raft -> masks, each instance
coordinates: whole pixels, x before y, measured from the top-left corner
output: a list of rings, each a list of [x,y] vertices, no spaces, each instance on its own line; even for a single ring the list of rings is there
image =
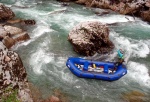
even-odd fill
[[[105,62],[95,61],[83,59],[81,58],[69,57],[66,63],[66,65],[70,70],[73,74],[81,78],[97,79],[101,80],[110,81],[114,81],[119,79],[125,75],[127,74],[127,69],[125,65],[124,64],[120,64],[116,65],[115,62]]]

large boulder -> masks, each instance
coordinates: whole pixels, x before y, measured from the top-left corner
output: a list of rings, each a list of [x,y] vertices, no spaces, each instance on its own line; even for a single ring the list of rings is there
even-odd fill
[[[30,92],[28,86],[27,78],[27,74],[20,58],[17,53],[13,52],[14,51],[10,51],[3,45],[4,44],[0,42],[0,102],[5,99],[7,100],[8,97],[15,94],[13,93],[17,91],[16,96],[17,94],[17,99],[21,101],[22,102],[33,102],[31,96],[30,97]]]
[[[8,7],[7,7],[4,5],[0,3],[0,21],[5,21],[13,18],[15,15],[12,10]]]
[[[114,45],[109,39],[109,30],[107,26],[97,21],[91,21],[89,22],[83,22],[79,24],[71,30],[69,34],[68,39],[71,43],[73,46],[74,50],[78,53],[80,53],[80,54],[89,56],[93,55],[97,52],[101,54],[103,53],[107,53],[111,51],[114,47]]]

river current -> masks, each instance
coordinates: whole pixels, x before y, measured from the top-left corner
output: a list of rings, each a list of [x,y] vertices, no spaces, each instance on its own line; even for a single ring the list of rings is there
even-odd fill
[[[125,102],[122,98],[124,93],[135,91],[135,90],[145,94],[146,101],[150,100],[146,98],[150,96],[150,47],[150,25],[143,21],[139,18],[134,18],[130,16],[121,15],[114,12],[110,11],[110,13],[102,16],[99,16],[94,13],[96,11],[101,11],[104,9],[93,8],[89,8],[79,5],[72,3],[68,6],[65,7],[61,5],[61,3],[54,0],[0,0],[1,3],[3,3],[9,7],[15,12],[17,18],[28,19],[32,19],[36,20],[36,26],[29,26],[25,28],[29,33],[31,39],[25,42],[19,43],[12,48],[14,50],[19,54],[27,71],[28,77],[29,82],[33,83],[41,92],[43,98],[47,98],[48,96],[52,95],[55,89],[58,89],[69,98],[70,102]],[[110,32],[109,36],[111,40],[115,45],[115,49],[109,54],[102,56],[98,54],[91,57],[94,60],[105,58],[104,60],[111,61],[115,61],[116,53],[117,49],[122,48],[125,52],[125,59],[128,70],[128,74],[116,81],[112,82],[103,81],[99,80],[78,78],[69,71],[65,64],[68,57],[73,56],[87,58],[77,54],[73,51],[71,44],[67,40],[68,35],[70,30],[79,23],[85,21],[99,21],[103,23],[109,23],[107,24],[117,23],[113,25],[109,25]]]

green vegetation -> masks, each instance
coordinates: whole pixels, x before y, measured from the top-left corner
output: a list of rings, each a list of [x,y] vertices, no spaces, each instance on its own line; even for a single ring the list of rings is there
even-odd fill
[[[17,91],[17,89],[13,90],[13,89],[9,87],[10,88],[5,89],[4,94],[2,97],[2,102],[20,102],[17,98],[18,89]],[[10,93],[11,93],[11,94],[10,95]]]

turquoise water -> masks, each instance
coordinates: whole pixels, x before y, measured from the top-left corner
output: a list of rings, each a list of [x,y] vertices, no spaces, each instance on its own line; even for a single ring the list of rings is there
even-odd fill
[[[26,68],[28,75],[28,80],[32,83],[39,88],[44,98],[45,98],[52,94],[55,89],[60,89],[64,95],[68,97],[69,102],[92,102],[94,99],[94,102],[123,102],[122,95],[131,91],[136,90],[146,94],[145,100],[148,102],[150,93],[150,74],[149,76],[150,68],[150,63],[149,65],[150,57],[150,25],[138,18],[133,18],[130,16],[126,16],[118,14],[112,12],[109,14],[102,16],[98,16],[94,14],[94,10],[101,10],[94,8],[91,9],[86,7],[71,3],[68,7],[63,7],[59,2],[47,0],[0,0],[0,2],[4,3],[8,6],[12,8],[18,18],[29,19],[35,19],[37,23],[35,26],[26,27],[30,35],[31,39],[25,42],[17,44],[12,48],[22,57],[23,63]],[[71,45],[67,40],[68,34],[71,29],[76,25],[81,22],[88,21],[96,21],[94,20],[100,21],[104,23],[116,23],[118,24],[109,26],[110,30],[110,38],[116,46],[114,50],[111,54],[107,55],[107,60],[114,61],[117,53],[116,52],[117,49],[122,48],[125,52],[125,56],[126,64],[128,68],[128,74],[119,80],[118,81],[110,82],[103,81],[91,79],[82,79],[75,76],[71,73],[65,65],[66,61],[69,56],[84,57],[79,55],[74,52]],[[104,56],[98,54],[97,55],[90,57],[96,60],[100,59]],[[130,19],[130,22],[127,20]]]

